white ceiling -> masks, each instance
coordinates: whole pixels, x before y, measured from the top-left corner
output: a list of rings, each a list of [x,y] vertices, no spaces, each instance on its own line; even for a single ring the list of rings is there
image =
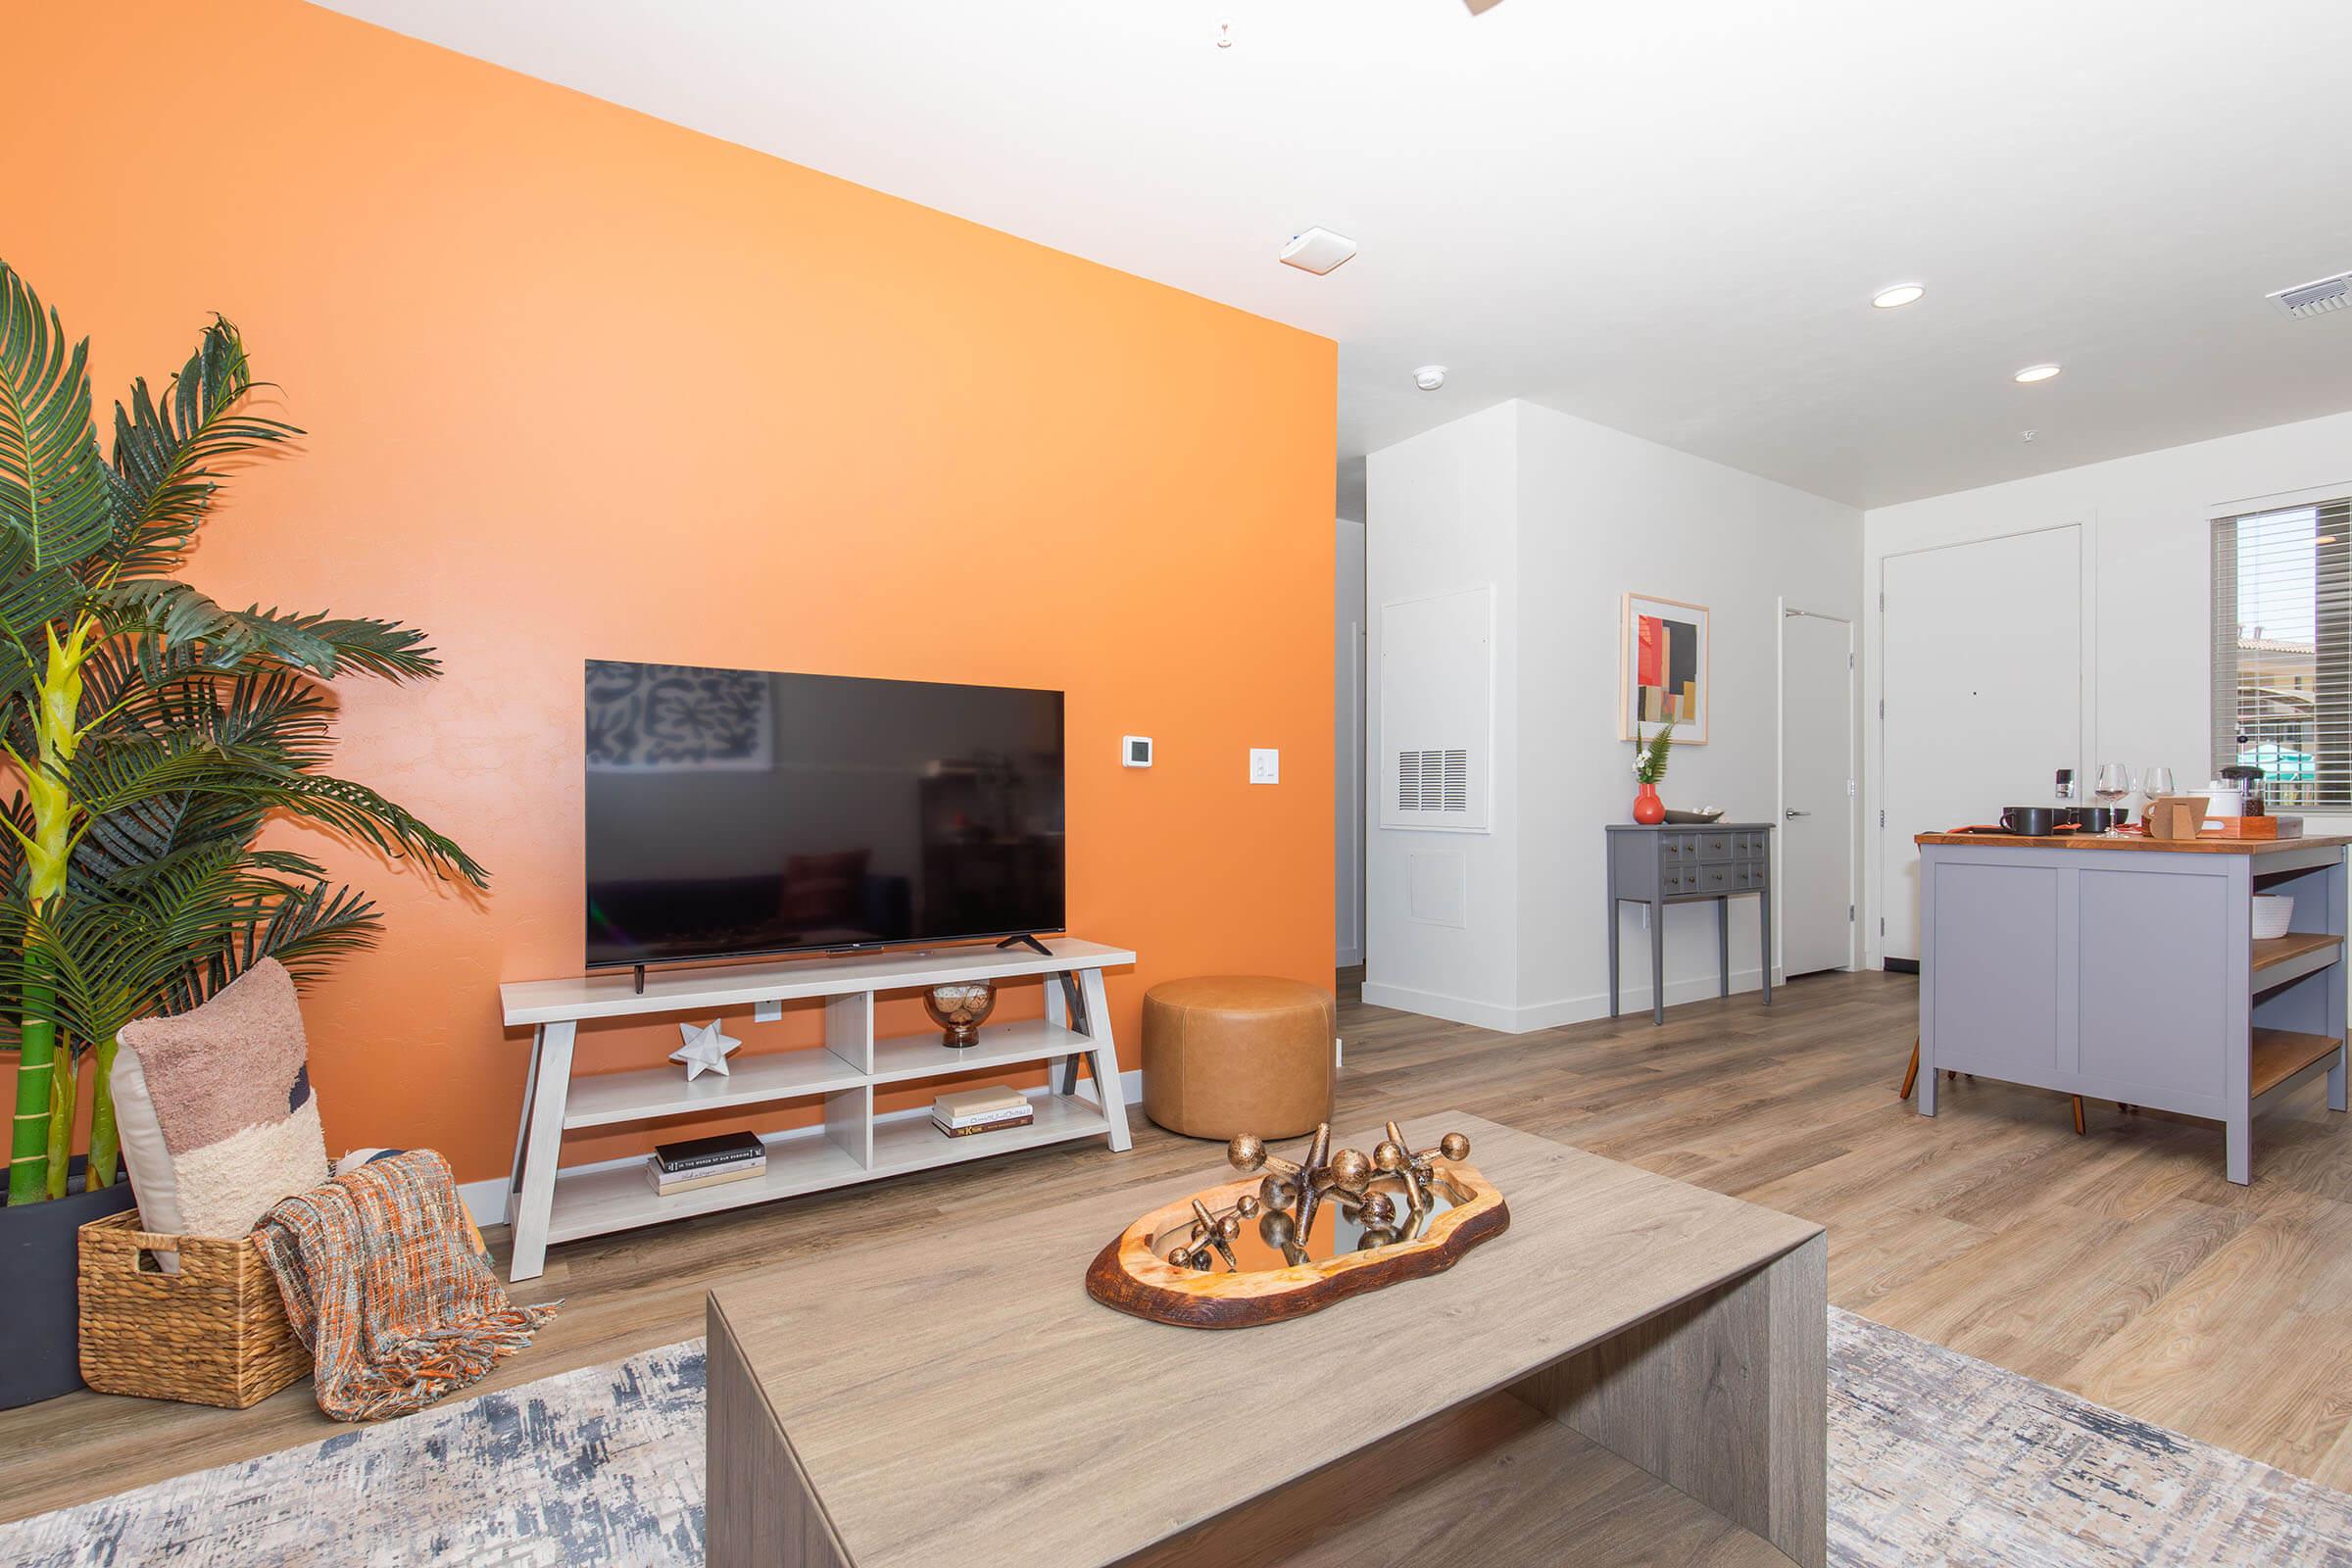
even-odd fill
[[[332,0],[336,10],[1337,339],[1343,461],[1515,395],[1852,504],[1883,504],[2352,408],[2352,312],[2295,323],[2265,303],[2266,292],[2352,267],[2352,4],[2330,0],[1508,0],[1477,20],[1452,0]],[[1356,237],[1363,253],[1323,279],[1276,265],[1279,244],[1312,223]],[[1901,312],[1867,308],[1881,286],[1916,279],[1930,294]],[[1409,371],[1433,360],[1453,370],[1444,392],[1416,392]],[[2011,372],[2042,360],[2066,366],[2056,381],[2021,388]]]

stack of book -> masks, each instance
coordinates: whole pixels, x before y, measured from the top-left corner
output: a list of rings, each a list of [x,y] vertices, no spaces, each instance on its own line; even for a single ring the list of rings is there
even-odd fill
[[[751,1132],[740,1132],[660,1145],[648,1158],[646,1169],[649,1181],[659,1195],[666,1196],[730,1182],[754,1179],[765,1173],[766,1150],[761,1140]]]
[[[936,1127],[948,1137],[960,1137],[1027,1125],[1035,1120],[1032,1102],[1017,1090],[1002,1086],[956,1091],[936,1098],[931,1115]]]

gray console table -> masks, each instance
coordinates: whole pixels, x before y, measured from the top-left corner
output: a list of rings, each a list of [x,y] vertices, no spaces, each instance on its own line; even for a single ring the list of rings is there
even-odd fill
[[[1697,826],[1619,824],[1607,825],[1607,935],[1610,1017],[1620,1015],[1620,956],[1619,909],[1623,901],[1648,905],[1654,1023],[1664,1023],[1664,910],[1667,906],[1711,900],[1716,904],[1721,996],[1732,991],[1727,901],[1732,897],[1752,894],[1758,896],[1763,1002],[1771,1003],[1772,934],[1770,884],[1771,823],[1717,823]]]
[[[2060,838],[1920,834],[1919,1113],[1936,1114],[1938,1072],[1948,1070],[2223,1122],[2228,1180],[2250,1181],[2252,1114],[2297,1085],[2324,1077],[2329,1109],[2346,1109],[2346,837],[2169,842],[2117,834]],[[2292,929],[2280,938],[2253,940],[2250,900],[2259,893],[2293,897]]]

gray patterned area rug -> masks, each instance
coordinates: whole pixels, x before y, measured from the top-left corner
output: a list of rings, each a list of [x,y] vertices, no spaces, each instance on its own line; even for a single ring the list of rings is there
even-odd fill
[[[575,1564],[671,1565],[703,1562],[703,1344],[691,1341],[266,1456],[0,1527],[0,1561],[35,1568],[122,1568],[151,1563],[228,1568],[290,1564],[518,1568]],[[2205,1568],[2352,1568],[2352,1497],[1833,1308],[1831,1315],[1831,1562],[1841,1567]]]

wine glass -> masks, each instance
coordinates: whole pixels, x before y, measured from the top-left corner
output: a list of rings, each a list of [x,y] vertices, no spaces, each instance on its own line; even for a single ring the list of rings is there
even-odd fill
[[[2149,802],[2176,793],[2176,784],[2173,770],[2165,766],[2151,766],[2143,771],[2141,781],[2141,792]]]
[[[2095,778],[2094,796],[2103,807],[2116,808],[2132,793],[2132,779],[2129,769],[2122,763],[2110,762],[2100,765]]]

